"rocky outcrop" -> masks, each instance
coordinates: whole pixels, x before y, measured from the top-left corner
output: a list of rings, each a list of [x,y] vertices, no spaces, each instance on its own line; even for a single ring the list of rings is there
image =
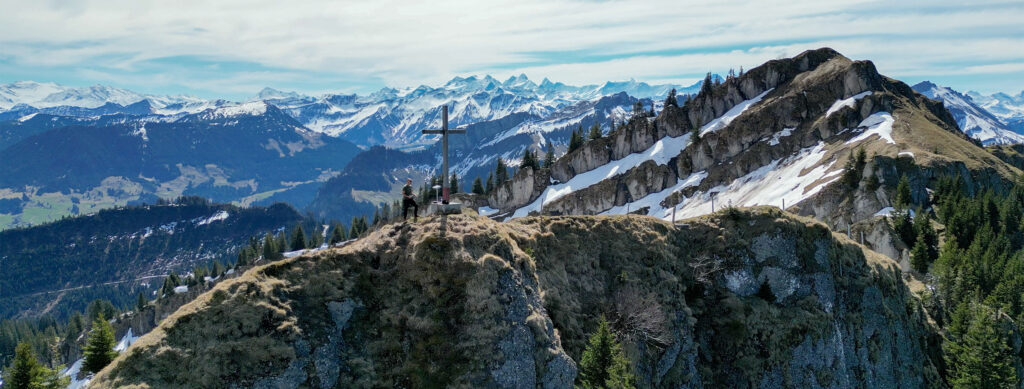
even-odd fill
[[[134,344],[93,380],[95,387],[143,386],[234,387],[420,387],[569,388],[574,384],[580,355],[600,316],[608,318],[625,349],[641,387],[932,387],[942,384],[936,366],[935,333],[916,298],[907,289],[894,262],[830,232],[826,226],[769,208],[727,211],[692,220],[679,227],[645,216],[523,218],[507,224],[464,215],[448,217],[448,234],[439,234],[437,217],[420,224],[387,226],[343,248],[289,259],[255,269],[223,283],[188,304]]]
[[[694,195],[708,196],[773,163],[783,163],[818,145],[825,151],[815,167],[823,167],[833,179],[822,179],[801,190],[816,190],[815,195],[786,204],[787,210],[818,219],[841,230],[863,223],[870,226],[877,212],[887,206],[898,182],[905,175],[910,181],[915,205],[928,207],[928,190],[939,177],[960,175],[970,190],[987,187],[1004,190],[1020,172],[976,144],[959,131],[953,117],[939,103],[916,93],[904,83],[880,75],[871,61],[852,61],[827,48],[805,52],[793,58],[770,61],[743,74],[706,89],[680,107],[668,106],[655,119],[636,117],[605,137],[590,141],[559,159],[550,170],[551,180],[537,180],[537,176],[545,171],[521,173],[502,186],[517,196],[492,195],[488,204],[506,214],[535,201],[548,185],[566,182],[576,176],[636,153],[652,152],[657,142],[668,137],[689,137],[694,128],[713,122],[744,102],[756,98],[761,99],[738,114],[730,113],[731,122],[718,130],[704,133],[697,142],[691,141],[664,165],[650,162],[615,172],[597,182],[559,189],[570,193],[546,202],[537,213],[551,215],[617,213],[634,211],[625,205],[667,188],[695,174],[706,175],[697,185],[682,187],[659,202],[661,209],[677,206],[685,208]],[[859,125],[880,111],[892,115],[891,141],[877,136],[854,140],[863,130]],[[865,150],[869,160],[854,188],[835,180],[858,149]],[[795,184],[780,179],[769,191],[792,191]],[[874,243],[880,248],[899,244],[878,236]],[[755,200],[745,205],[783,205],[775,199],[769,204]],[[889,255],[900,251],[882,249]]]

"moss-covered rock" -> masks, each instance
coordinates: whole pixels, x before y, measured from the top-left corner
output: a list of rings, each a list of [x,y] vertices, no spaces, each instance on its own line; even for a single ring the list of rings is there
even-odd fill
[[[571,387],[577,372],[575,363],[602,314],[607,317],[623,343],[642,387],[932,387],[942,384],[932,359],[935,333],[915,297],[906,289],[895,262],[832,233],[823,225],[769,208],[723,212],[695,219],[680,227],[643,216],[583,217],[532,217],[505,224],[466,215],[450,217],[448,234],[439,235],[437,218],[419,224],[387,226],[343,248],[261,266],[202,295],[138,341],[92,382],[98,387],[135,385],[153,387]]]

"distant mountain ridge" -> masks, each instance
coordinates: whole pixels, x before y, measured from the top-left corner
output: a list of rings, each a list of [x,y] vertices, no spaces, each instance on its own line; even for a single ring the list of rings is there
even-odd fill
[[[421,147],[434,141],[433,137],[424,138],[419,130],[440,126],[440,105],[451,106],[450,123],[455,126],[496,119],[518,112],[546,116],[563,107],[622,92],[638,98],[663,98],[672,88],[683,94],[696,93],[700,82],[686,87],[669,84],[652,85],[634,80],[579,86],[573,86],[544,79],[539,85],[522,74],[503,81],[487,76],[456,77],[442,86],[434,87],[423,85],[399,89],[385,88],[368,95],[346,94],[325,94],[319,97],[265,88],[254,97],[241,102],[232,102],[225,100],[207,100],[189,96],[169,96],[147,95],[123,89],[99,85],[81,88],[29,81],[0,85],[0,120],[14,120],[38,113],[66,116],[95,116],[117,114],[178,116],[234,107],[261,101],[277,106],[309,129],[345,139],[363,147],[380,144],[392,147]]]
[[[913,86],[914,90],[930,98],[943,101],[946,107],[954,117],[961,130],[986,145],[1003,144],[1013,144],[1024,143],[1024,135],[1013,130],[1006,122],[975,102],[973,97],[966,95],[947,87],[940,86],[928,81],[924,81]],[[1024,118],[1024,108],[1020,112]],[[996,104],[989,104],[990,107],[996,107]]]

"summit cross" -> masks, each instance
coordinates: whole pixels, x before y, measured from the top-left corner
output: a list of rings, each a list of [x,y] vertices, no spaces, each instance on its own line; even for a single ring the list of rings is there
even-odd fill
[[[440,134],[442,137],[442,186],[442,204],[448,204],[450,191],[449,163],[448,154],[448,134],[466,134],[466,129],[448,129],[448,105],[442,107],[442,127],[440,130],[434,129],[426,129],[422,130],[422,134]]]

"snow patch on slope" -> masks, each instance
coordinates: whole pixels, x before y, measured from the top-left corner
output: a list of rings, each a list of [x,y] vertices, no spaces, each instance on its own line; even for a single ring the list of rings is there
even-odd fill
[[[702,127],[700,133],[702,136],[708,133],[715,132],[725,127],[729,124],[736,118],[742,114],[745,110],[762,100],[764,96],[771,92],[774,88],[767,90],[751,99],[742,102],[733,107],[720,117],[718,117]]]
[[[881,138],[886,140],[890,144],[896,144],[892,137],[892,132],[894,119],[890,113],[886,112],[876,112],[860,122],[857,129],[864,129],[862,133],[846,142],[846,144],[850,144],[862,141],[868,138],[872,135],[877,135]]]
[[[140,337],[138,336],[134,336],[133,331],[130,327],[125,335],[121,338],[117,345],[113,349],[118,352],[123,352]]]
[[[844,99],[838,100],[830,107],[826,113],[826,118],[832,114],[838,111],[844,107],[854,108],[857,100],[861,99],[867,96],[872,94],[872,91],[866,91]]]
[[[670,195],[686,188],[699,185],[709,174],[705,171],[690,174],[686,179],[678,181],[677,184],[663,190],[659,192],[650,194],[640,199],[620,206],[616,206],[601,213],[602,215],[617,214],[624,214],[631,211],[649,207],[647,215],[665,219],[671,219],[672,208],[665,208],[660,204]]]
[[[781,206],[784,200],[787,207],[794,205],[813,196],[830,183],[838,179],[843,169],[828,172],[834,162],[818,165],[826,153],[824,141],[815,146],[807,148],[784,160],[776,160],[735,180],[728,185],[720,185],[703,192],[699,192],[681,202],[677,211],[677,219],[699,216],[711,212],[711,193],[715,196],[714,200],[716,210],[729,205],[746,207],[760,205]],[[812,187],[818,180],[822,182]],[[664,213],[658,217],[666,218]]]
[[[214,222],[226,220],[229,216],[229,212],[223,210],[207,218],[201,220],[196,223],[197,226],[200,226],[210,224]]]
[[[548,186],[540,196],[532,203],[516,210],[510,218],[511,219],[528,216],[530,212],[541,211],[544,205],[548,204],[576,191],[586,188],[605,180],[626,172],[647,161],[653,161],[659,165],[665,165],[672,158],[677,156],[690,142],[688,133],[678,137],[666,137],[659,140],[653,145],[643,152],[631,154],[621,159],[613,161],[589,171],[578,174],[566,182]]]

